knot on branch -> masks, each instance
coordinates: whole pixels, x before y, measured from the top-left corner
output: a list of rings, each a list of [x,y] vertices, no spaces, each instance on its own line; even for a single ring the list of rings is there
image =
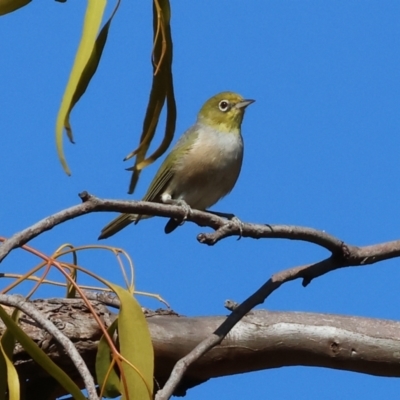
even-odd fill
[[[90,200],[91,200],[92,196],[86,191],[84,191],[80,193],[79,192],[79,196],[82,201],[82,202],[86,202]]]

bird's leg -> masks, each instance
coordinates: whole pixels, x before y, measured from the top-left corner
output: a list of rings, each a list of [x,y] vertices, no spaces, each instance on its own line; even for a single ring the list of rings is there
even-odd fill
[[[206,210],[206,211],[210,213],[218,216],[224,218],[228,219],[230,221],[235,225],[236,225],[239,231],[239,235],[238,240],[242,237],[243,227],[243,223],[238,217],[231,213],[226,213],[214,211]]]
[[[171,218],[166,225],[164,229],[165,233],[170,233],[185,222],[188,216],[191,214],[192,210],[190,206],[182,199],[172,199],[171,195],[169,194],[166,194],[162,195],[161,200],[164,204],[168,204],[175,205],[182,207],[185,211],[185,216],[181,219],[179,219]]]
[[[161,199],[164,204],[176,205],[181,207],[184,209],[185,213],[184,217],[182,219],[181,224],[186,221],[187,217],[191,214],[192,210],[190,206],[182,199],[172,199],[171,195],[169,194],[166,194],[162,195]]]

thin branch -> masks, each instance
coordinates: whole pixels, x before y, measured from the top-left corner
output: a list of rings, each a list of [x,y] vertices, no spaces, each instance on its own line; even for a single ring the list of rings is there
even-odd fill
[[[231,313],[221,325],[207,338],[200,343],[188,354],[176,363],[168,380],[162,389],[157,392],[156,396],[156,400],[167,400],[171,397],[189,366],[221,342],[237,323],[253,308],[259,304],[262,304],[269,295],[281,285],[284,281],[279,281],[274,282],[272,277],[261,287],[231,312]]]
[[[90,400],[98,400],[98,396],[96,390],[93,378],[87,366],[71,340],[64,335],[50,320],[43,316],[31,302],[25,300],[24,297],[16,295],[8,295],[0,294],[0,304],[3,304],[14,307],[20,310],[37,322],[40,326],[48,332],[58,341],[72,361],[76,368],[79,372],[84,382]]]
[[[270,225],[243,223],[240,228],[238,224],[213,214],[193,209],[187,220],[202,226],[208,226],[216,231],[212,233],[203,233],[198,235],[199,242],[204,244],[213,245],[224,238],[231,236],[248,237],[257,239],[264,238],[280,238],[305,241],[316,244],[327,249],[339,259],[352,259],[352,255],[360,249],[345,243],[341,240],[324,232],[311,228],[286,225]],[[83,203],[69,208],[54,214],[38,222],[8,239],[0,246],[0,262],[14,249],[25,244],[42,233],[47,231],[62,223],[88,213],[112,211],[116,212],[135,213],[181,219],[185,216],[186,210],[178,206],[140,201],[129,201],[100,199],[83,191],[80,195]],[[395,257],[400,255],[400,241],[393,242],[362,248],[366,250],[370,248],[365,262],[369,263],[375,260],[381,260]]]
[[[87,299],[93,301],[97,301],[107,306],[119,309],[121,305],[121,303],[119,299],[115,294],[110,292],[106,292],[94,291],[85,290],[83,291]],[[78,292],[75,295],[76,298],[81,298]]]
[[[248,237],[256,239],[267,238],[275,238],[297,240],[310,242],[325,248],[333,253],[341,254],[344,250],[343,248],[344,242],[341,240],[323,231],[311,228],[291,225],[278,225],[262,224],[242,223],[242,237]],[[234,221],[227,221],[223,219],[225,223],[217,227],[215,232],[211,233],[199,234],[197,239],[202,243],[212,245],[225,238],[231,236],[239,236],[240,233]]]

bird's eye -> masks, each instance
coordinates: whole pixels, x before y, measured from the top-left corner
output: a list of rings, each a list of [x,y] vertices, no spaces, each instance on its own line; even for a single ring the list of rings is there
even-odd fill
[[[221,100],[219,104],[219,108],[222,112],[226,112],[229,108],[230,104],[229,101],[225,100]]]

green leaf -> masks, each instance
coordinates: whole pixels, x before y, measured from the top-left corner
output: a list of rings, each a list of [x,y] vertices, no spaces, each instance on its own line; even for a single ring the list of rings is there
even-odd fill
[[[6,365],[6,372],[8,388],[8,400],[20,400],[20,386],[18,374],[13,364],[11,359],[10,359],[1,343],[0,348],[1,354]]]
[[[118,336],[121,354],[135,367],[133,368],[125,362],[123,362],[123,373],[126,379],[127,389],[127,393],[121,377],[121,390],[123,394],[122,399],[137,399],[144,400],[153,398],[154,353],[149,329],[145,317],[139,304],[131,293],[119,286],[108,283],[118,296],[121,304],[118,320]]]
[[[31,0],[1,0],[0,3],[0,16],[5,14],[10,13],[29,4]]]
[[[20,396],[20,386],[18,374],[12,362],[15,343],[15,338],[9,329],[6,329],[1,338],[0,345],[0,398],[2,400],[6,399],[6,390],[8,389],[9,394],[7,398],[10,400],[14,399],[19,400]],[[17,322],[21,311],[14,309],[11,318]]]
[[[47,356],[36,344],[18,325],[7,313],[1,305],[0,307],[0,317],[15,338],[32,358],[35,361],[50,375],[59,382],[61,386],[77,400],[84,400],[86,399],[78,387],[70,377]]]
[[[2,352],[0,354],[0,400],[6,400],[7,380],[7,365],[5,359]]]
[[[58,156],[65,171],[69,176],[71,174],[64,155],[63,148],[63,129],[65,128],[69,139],[73,143],[73,138],[72,131],[69,120],[71,111],[80,98],[86,90],[98,66],[107,37],[108,32],[111,21],[115,14],[116,8],[108,21],[103,28],[96,41],[96,36],[99,30],[107,0],[88,0],[81,40],[78,49],[75,60],[61,104],[56,123],[56,141]]]
[[[103,335],[99,342],[96,357],[96,376],[98,384],[102,389],[104,386],[103,392],[103,396],[109,398],[113,398],[117,397],[121,395],[120,382],[120,378],[117,374],[112,363],[112,356],[110,348],[108,343],[106,339]],[[118,323],[117,318],[107,330],[111,338],[117,328]],[[106,383],[105,381],[106,377],[107,379]]]

